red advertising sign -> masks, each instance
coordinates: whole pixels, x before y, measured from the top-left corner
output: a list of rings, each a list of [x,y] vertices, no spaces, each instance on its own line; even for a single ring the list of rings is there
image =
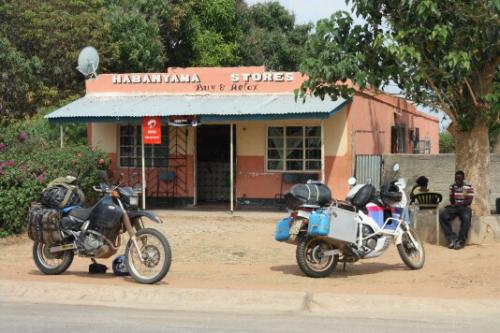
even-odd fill
[[[161,144],[161,122],[160,117],[143,117],[143,124],[142,128],[143,138],[144,144]]]

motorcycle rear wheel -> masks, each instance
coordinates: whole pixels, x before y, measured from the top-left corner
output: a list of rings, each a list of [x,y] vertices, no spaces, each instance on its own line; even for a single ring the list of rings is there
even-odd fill
[[[163,279],[169,271],[172,259],[171,250],[168,242],[166,238],[162,233],[155,229],[147,228],[142,228],[135,234],[140,251],[144,261],[141,262],[139,254],[131,239],[128,243],[125,252],[125,262],[127,269],[130,274],[137,282],[145,284],[153,284]]]
[[[74,252],[71,250],[55,253],[49,253],[50,245],[40,243],[35,241],[33,245],[33,258],[36,265],[39,270],[43,273],[49,275],[56,275],[64,273],[68,269],[72,262],[74,258]]]
[[[424,266],[425,260],[425,252],[423,244],[414,229],[410,229],[404,232],[402,236],[402,240],[401,244],[396,245],[401,258],[406,265],[410,268],[415,270],[420,269]],[[409,236],[410,232],[416,243],[413,243]]]
[[[338,256],[323,256],[323,251],[335,250],[334,246],[319,238],[303,238],[298,241],[296,252],[296,259],[299,267],[308,277],[319,278],[327,277],[335,270],[338,260]]]

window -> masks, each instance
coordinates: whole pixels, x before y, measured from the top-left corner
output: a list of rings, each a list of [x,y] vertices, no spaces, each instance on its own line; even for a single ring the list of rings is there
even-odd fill
[[[141,143],[142,127],[138,125],[126,125],[119,128],[120,133],[119,144],[119,155],[120,167],[141,167]],[[162,144],[145,144],[145,163],[146,167],[166,167],[168,159],[168,126],[162,126]]]
[[[321,127],[317,126],[290,126],[288,127],[268,127],[267,136],[267,170],[272,171],[317,171],[321,170]]]

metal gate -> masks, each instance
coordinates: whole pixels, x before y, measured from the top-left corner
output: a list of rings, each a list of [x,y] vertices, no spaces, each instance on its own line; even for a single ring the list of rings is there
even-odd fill
[[[370,183],[378,189],[380,187],[381,183],[382,159],[382,155],[356,155],[355,160],[355,176],[357,180],[357,183]]]

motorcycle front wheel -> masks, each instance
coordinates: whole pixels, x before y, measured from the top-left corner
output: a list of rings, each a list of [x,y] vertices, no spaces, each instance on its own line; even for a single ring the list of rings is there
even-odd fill
[[[50,246],[39,242],[35,241],[33,245],[33,258],[38,269],[43,273],[49,275],[55,275],[64,273],[68,269],[72,262],[74,257],[74,252],[70,250],[62,252],[50,253]]]
[[[423,244],[413,228],[408,230],[404,232],[402,236],[402,242],[396,246],[401,258],[408,267],[412,269],[418,269],[422,268],[425,262],[425,253],[424,249]],[[410,233],[414,240],[414,241],[410,238]]]
[[[324,255],[323,252],[336,249],[331,244],[319,238],[303,238],[298,241],[296,252],[296,259],[299,267],[307,276],[315,278],[321,278],[329,276],[335,269],[338,261],[338,256],[334,255]]]
[[[141,259],[136,247],[130,239],[128,242],[125,253],[126,260],[125,261],[127,269],[130,274],[137,282],[147,284],[153,284],[163,279],[168,272],[170,267],[172,258],[169,244],[166,238],[162,233],[155,229],[147,228],[139,230],[135,235],[142,259]]]

